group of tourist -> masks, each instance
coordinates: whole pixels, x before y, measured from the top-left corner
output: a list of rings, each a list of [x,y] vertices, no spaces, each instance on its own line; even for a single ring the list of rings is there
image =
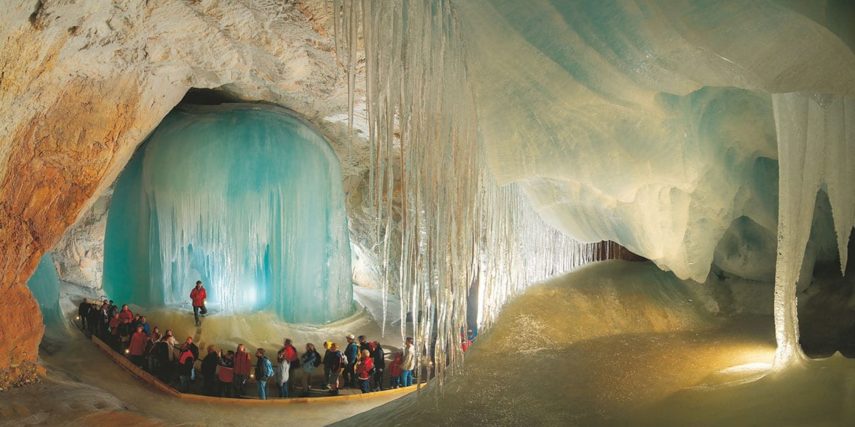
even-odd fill
[[[256,382],[259,399],[266,399],[268,383],[274,381],[280,397],[288,397],[295,388],[291,380],[302,375],[302,395],[309,395],[313,381],[321,375],[322,389],[336,396],[342,388],[358,388],[363,393],[382,390],[387,372],[385,352],[378,341],[370,341],[363,335],[356,337],[348,334],[344,348],[331,341],[324,342],[324,356],[320,355],[312,343],[307,343],[301,355],[288,337],[280,348],[272,358],[263,347],[256,350],[254,368],[251,355],[243,344],[239,344],[235,350],[223,351],[212,345],[207,347],[207,353],[201,361],[202,391],[209,396],[242,397],[246,395],[246,384],[251,378]],[[119,309],[112,301],[105,300],[98,304],[84,300],[78,311],[81,325],[86,332],[99,338],[118,352],[125,354],[131,362],[169,384],[177,381],[182,392],[189,392],[191,383],[196,379],[196,361],[200,360],[200,351],[191,336],[179,343],[170,328],[162,334],[157,326],[152,327],[143,315],[132,313],[126,304]],[[402,352],[393,353],[388,371],[390,388],[412,386],[415,367],[415,351],[412,338],[407,337]],[[199,314],[194,300],[194,314]]]

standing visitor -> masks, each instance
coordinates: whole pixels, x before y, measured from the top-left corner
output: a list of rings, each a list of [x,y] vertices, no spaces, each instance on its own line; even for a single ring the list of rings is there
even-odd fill
[[[293,383],[295,371],[299,366],[299,355],[290,338],[286,338],[284,341],[283,346],[277,355],[277,357],[282,354],[289,363],[289,378]],[[293,391],[293,385],[289,384],[289,387],[291,387],[291,391]]]
[[[220,355],[216,348],[212,345],[209,345],[207,349],[207,354],[202,363],[201,370],[203,377],[203,382],[204,394],[211,396],[215,396],[217,393],[218,380],[216,376],[216,371],[220,361]]]
[[[396,352],[393,358],[393,360],[390,366],[390,388],[397,388],[401,385],[400,382],[400,377],[402,373],[401,365],[402,363],[402,356],[400,352]]]
[[[141,368],[143,367],[144,358],[143,358],[146,348],[146,342],[148,341],[148,337],[145,333],[142,326],[137,326],[136,330],[130,340],[128,351],[129,359],[136,365]]]
[[[359,354],[361,354],[363,350],[368,350],[370,351],[369,343],[367,342],[366,337],[365,335],[360,335],[359,337],[358,335],[359,349]]]
[[[245,385],[251,369],[251,361],[249,353],[246,350],[244,344],[239,344],[235,353],[234,360],[234,386],[235,392],[238,397],[245,395]]]
[[[303,378],[303,388],[304,396],[308,396],[311,385],[311,378],[316,368],[321,362],[320,354],[316,350],[314,345],[309,342],[306,346],[306,351],[300,358],[300,364],[302,368],[304,377]]]
[[[385,353],[378,341],[373,341],[369,343],[369,348],[370,354],[374,362],[374,368],[375,372],[373,377],[374,383],[373,391],[379,391],[383,389],[382,385],[383,381],[385,366]]]
[[[346,337],[348,343],[345,349],[344,355],[347,362],[344,373],[344,385],[348,387],[356,387],[355,366],[358,358],[359,352],[358,346],[354,340],[354,336],[351,334]]]
[[[233,351],[229,350],[221,359],[221,363],[217,372],[220,387],[219,390],[219,395],[222,397],[228,397],[230,398],[234,396],[234,390],[233,386],[234,378],[234,371],[233,367],[234,355]]]
[[[179,359],[179,376],[181,387],[181,392],[185,393],[189,393],[190,384],[193,374],[195,360],[192,352],[185,343],[181,349],[181,353]]]
[[[339,351],[336,343],[330,343],[329,358],[329,372],[328,376],[325,380],[330,390],[330,395],[339,395],[339,378],[345,366],[343,354]]]
[[[291,363],[288,359],[285,351],[280,351],[277,355],[277,359],[278,365],[276,373],[276,383],[279,389],[279,398],[288,398],[288,383],[290,376],[290,367]]]
[[[363,350],[356,369],[359,385],[362,393],[367,393],[371,391],[370,388],[371,377],[374,369],[373,359],[371,358],[369,350]]]
[[[90,313],[92,311],[92,307],[88,300],[85,297],[78,307],[78,317],[80,324],[80,328],[85,331],[90,329],[88,322]]]
[[[193,338],[189,335],[186,339],[185,343],[190,350],[192,352],[195,359],[199,359],[200,354],[199,353],[199,348],[193,342]]]
[[[200,314],[204,316],[207,312],[205,305],[207,296],[206,291],[201,281],[197,279],[194,289],[191,291],[190,296],[192,302],[194,314],[195,324],[197,327],[201,325]]]
[[[328,379],[330,375],[330,356],[331,354],[330,349],[331,341],[325,341],[324,344],[325,352],[322,360],[324,372],[324,377],[323,375],[324,383],[321,387],[326,390],[329,389],[329,384]]]
[[[413,381],[413,371],[415,368],[415,351],[412,337],[407,337],[405,343],[401,365],[401,386],[406,387],[411,386]]]
[[[266,388],[269,378],[275,374],[270,360],[265,356],[265,349],[259,348],[256,353],[257,361],[255,371],[255,378],[258,388],[258,395],[260,400],[266,400]]]

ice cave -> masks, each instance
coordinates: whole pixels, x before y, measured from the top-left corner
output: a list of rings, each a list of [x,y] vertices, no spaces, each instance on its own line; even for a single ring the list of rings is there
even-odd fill
[[[855,205],[855,2],[845,0],[166,0],[153,2],[6,0],[0,20],[0,391],[0,425],[275,425],[285,420],[307,425],[646,426],[847,426],[855,424],[855,263],[850,262]]]

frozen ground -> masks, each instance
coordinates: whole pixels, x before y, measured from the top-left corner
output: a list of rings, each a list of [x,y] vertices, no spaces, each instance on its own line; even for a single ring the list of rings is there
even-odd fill
[[[153,392],[107,361],[89,344],[81,340],[46,348],[43,354],[50,376],[45,384],[6,393],[0,407],[5,422],[83,423],[116,421],[133,425],[152,422],[174,425],[270,425],[293,419],[306,426],[340,422],[345,425],[640,425],[644,426],[853,425],[855,412],[849,403],[855,398],[855,363],[838,355],[780,372],[769,371],[774,355],[774,332],[770,315],[727,316],[721,313],[737,312],[711,286],[678,280],[648,263],[603,262],[534,287],[506,307],[492,331],[483,335],[467,355],[465,372],[451,379],[443,390],[430,389],[421,395],[336,404],[292,405],[286,408],[250,408],[181,402]],[[365,313],[330,327],[331,334],[342,334],[349,328],[362,328],[371,336],[371,317]],[[290,331],[299,342],[321,332],[311,328],[295,327]],[[356,293],[373,310],[377,310],[375,290]],[[217,322],[217,316],[206,319],[205,329]],[[226,333],[204,339],[228,340]],[[274,335],[283,333],[278,326],[269,326]],[[259,316],[248,325],[266,322]]]
[[[774,355],[774,334],[771,316],[743,316],[731,318],[716,314],[718,304],[708,286],[679,281],[649,265],[607,261],[532,288],[507,306],[493,330],[481,338],[467,356],[465,374],[451,379],[443,393],[433,390],[418,399],[411,395],[345,421],[342,425],[362,425],[378,418],[388,425],[629,425],[674,426],[853,425],[855,412],[849,403],[855,398],[855,363],[840,356],[777,373],[769,371]]]

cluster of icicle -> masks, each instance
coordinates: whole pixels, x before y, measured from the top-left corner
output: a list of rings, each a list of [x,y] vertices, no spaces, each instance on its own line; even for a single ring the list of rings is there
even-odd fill
[[[832,95],[804,93],[773,94],[773,103],[778,143],[779,169],[779,197],[778,242],[774,307],[777,347],[775,366],[782,367],[801,362],[805,357],[799,345],[796,288],[812,226],[817,193],[824,184],[830,202],[838,244],[841,272],[845,273],[848,255],[848,242],[855,219],[855,192],[852,187],[855,182],[855,99]]]
[[[407,2],[379,2],[371,0],[333,0],[337,54],[347,70],[351,129],[355,96],[357,63],[364,58],[370,155],[369,199],[375,226],[375,249],[382,264],[384,303],[393,286],[401,299],[401,319],[411,316],[413,323],[401,322],[401,336],[413,334],[419,356],[432,358],[440,384],[447,368],[452,374],[462,362],[461,333],[476,325],[467,325],[467,306],[471,288],[477,285],[481,329],[490,324],[504,302],[528,285],[585,264],[605,252],[595,245],[580,244],[545,224],[530,207],[516,185],[498,187],[487,170],[476,133],[476,118],[458,25],[448,1],[418,0]]]

